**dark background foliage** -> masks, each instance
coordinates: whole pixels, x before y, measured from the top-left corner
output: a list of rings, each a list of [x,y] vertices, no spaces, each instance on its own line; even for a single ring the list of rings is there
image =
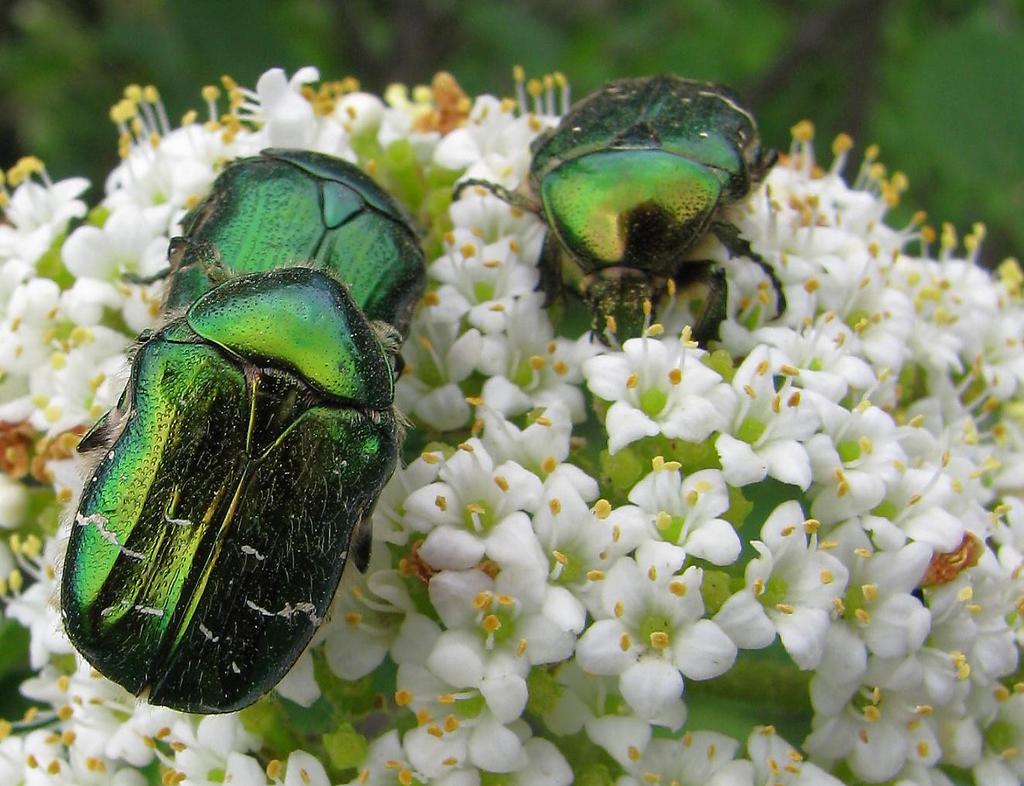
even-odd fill
[[[248,86],[269,66],[318,65],[325,79],[354,74],[366,89],[380,91],[390,82],[425,83],[438,68],[453,72],[468,92],[512,93],[511,64],[522,63],[532,77],[558,68],[569,76],[577,97],[613,77],[665,71],[729,83],[754,105],[768,143],[785,149],[792,123],[807,116],[816,123],[822,156],[837,131],[851,132],[861,151],[867,142],[880,143],[884,162],[911,175],[911,190],[901,211],[926,208],[932,221],[953,220],[961,231],[984,219],[990,231],[984,257],[989,264],[1024,248],[1024,0],[656,0],[640,3],[623,0],[345,0],[0,0],[0,162],[8,166],[27,151],[40,155],[56,177],[85,173],[98,183],[116,160],[114,129],[105,118],[126,82],[157,84],[173,118],[199,103],[198,89],[226,72]]]

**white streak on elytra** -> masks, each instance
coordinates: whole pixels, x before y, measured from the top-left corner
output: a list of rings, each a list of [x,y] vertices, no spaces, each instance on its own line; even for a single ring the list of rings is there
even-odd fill
[[[279,611],[273,612],[260,606],[248,599],[244,602],[250,608],[264,616],[270,617],[279,616],[290,620],[295,614],[306,614],[313,625],[318,625],[323,621],[316,613],[316,606],[310,602],[300,602],[296,604],[286,603],[284,607]]]
[[[220,637],[213,634],[204,624],[200,623],[199,626],[199,630],[207,640],[213,643],[218,642]]]
[[[174,518],[170,517],[165,514],[164,518],[166,522],[173,525],[186,526],[194,526],[194,523],[190,519],[184,518]]]
[[[157,617],[164,617],[164,610],[159,608],[149,607],[135,604],[134,609],[142,614]]]
[[[102,538],[118,548],[121,553],[125,556],[138,561],[144,560],[145,556],[143,553],[130,549],[122,545],[118,539],[117,534],[111,530],[107,528],[108,520],[106,517],[98,513],[94,513],[84,517],[80,511],[76,515],[75,523],[80,526],[84,527],[92,525],[96,528]]]
[[[266,556],[261,554],[254,548],[246,544],[241,546],[241,550],[243,554],[250,555],[254,556],[256,560],[261,561],[265,560]]]
[[[237,674],[241,673],[240,669],[234,661],[232,661],[231,664],[231,668],[234,673]]]

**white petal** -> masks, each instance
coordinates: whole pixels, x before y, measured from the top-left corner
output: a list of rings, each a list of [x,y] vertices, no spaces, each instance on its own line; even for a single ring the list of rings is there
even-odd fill
[[[800,668],[804,670],[815,668],[823,656],[825,639],[829,626],[829,615],[822,609],[803,607],[795,607],[791,614],[777,613],[772,615],[780,638],[786,650]]]
[[[793,440],[776,440],[763,447],[759,452],[760,456],[767,462],[768,474],[782,482],[791,484],[805,490],[810,486],[812,475],[809,458],[806,451],[801,444]]]
[[[304,707],[309,707],[320,697],[321,693],[313,673],[313,660],[311,654],[308,650],[301,655],[281,682],[278,683],[275,689],[282,696]]]
[[[689,678],[698,680],[707,679],[720,675],[729,669],[735,661],[737,651],[736,646],[726,633],[710,620],[702,619],[672,634],[673,661],[680,671]]]
[[[224,774],[225,781],[229,783],[248,784],[266,784],[266,774],[259,761],[251,756],[233,751],[228,754]]]
[[[721,461],[723,475],[728,484],[735,486],[742,486],[762,480],[767,473],[767,462],[755,453],[749,444],[743,442],[728,434],[719,434],[715,443],[715,447]]]
[[[467,569],[477,565],[484,555],[485,551],[484,543],[472,534],[464,530],[449,526],[441,526],[430,532],[419,550],[419,555],[434,568],[458,570]]]
[[[466,631],[445,631],[439,638],[427,659],[427,666],[436,675],[452,685],[460,687],[477,687],[484,678],[484,665],[477,642],[473,634]]]
[[[683,691],[683,677],[673,665],[660,658],[648,657],[639,660],[620,675],[620,690],[623,697],[640,718],[649,718],[658,715],[667,707],[676,701]]]
[[[489,708],[497,720],[503,723],[508,723],[520,717],[524,711],[528,695],[526,681],[519,674],[505,674],[483,679],[479,689]]]
[[[539,737],[534,737],[526,741],[524,747],[530,763],[522,770],[518,774],[521,783],[525,783],[531,786],[569,786],[573,781],[573,772],[565,758],[554,744],[547,740]]]
[[[716,565],[730,565],[738,559],[741,549],[741,545],[738,535],[732,525],[721,519],[713,519],[701,524],[685,541],[684,548],[690,555],[707,560]]]
[[[470,757],[475,765],[490,772],[509,772],[522,768],[527,762],[526,756],[519,739],[515,733],[489,716],[482,719],[472,731],[469,740],[469,751]]]
[[[651,738],[651,725],[643,719],[633,716],[613,716],[609,715],[593,719],[586,723],[587,734],[591,740],[603,748],[625,768],[631,764],[630,749],[642,751],[646,748]]]
[[[295,750],[288,756],[284,786],[329,786],[330,782],[322,763],[310,754],[300,750]],[[248,783],[251,781],[239,781],[239,783]]]
[[[657,424],[641,411],[622,401],[617,401],[610,407],[606,417],[605,424],[609,437],[608,447],[609,452],[613,454],[627,445],[646,436],[656,436],[660,430]]]
[[[747,649],[758,649],[768,646],[775,638],[775,628],[760,602],[758,602],[751,591],[744,589],[731,596],[712,619],[735,643],[739,647]]]
[[[585,670],[594,674],[618,675],[636,661],[632,649],[623,651],[621,644],[621,638],[626,632],[618,620],[597,620],[584,633],[577,645],[576,654],[579,665]]]

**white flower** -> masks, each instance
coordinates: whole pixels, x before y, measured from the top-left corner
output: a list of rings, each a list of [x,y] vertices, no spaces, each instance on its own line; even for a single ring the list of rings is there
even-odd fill
[[[540,500],[541,481],[512,461],[496,466],[480,442],[472,439],[446,461],[439,473],[439,480],[414,491],[405,501],[406,520],[411,527],[429,534],[420,549],[421,556],[435,568],[460,569],[474,567],[486,554],[493,559],[534,570],[543,570],[544,560],[526,514],[533,511]]]
[[[1024,696],[1015,693],[1000,702],[997,716],[988,727],[985,737],[986,747],[983,758],[972,770],[977,783],[991,784],[1001,786],[1020,783],[1024,778],[1024,710]]]
[[[800,753],[791,745],[775,733],[774,727],[761,727],[753,729],[747,740],[747,748],[755,773],[754,782],[762,784],[770,783],[774,786],[842,786],[842,782],[812,763],[804,761]]]
[[[438,307],[450,311],[457,318],[465,316],[469,324],[485,334],[499,332],[505,328],[506,314],[514,305],[516,298],[530,294],[537,288],[538,272],[532,263],[526,264],[513,248],[516,244],[513,239],[506,236],[493,243],[484,244],[470,230],[456,229],[446,244],[448,253],[433,262],[429,270],[431,277],[442,283],[436,294],[440,302]]]
[[[746,564],[746,588],[730,597],[714,619],[740,647],[757,648],[769,645],[777,632],[788,653],[802,670],[814,668],[821,659],[834,605],[846,588],[847,570],[834,556],[817,549],[817,539],[812,536],[814,524],[806,522],[798,503],[792,500],[777,507],[762,526],[761,540],[751,543],[760,555]]]
[[[87,206],[78,198],[89,186],[89,181],[84,178],[71,178],[52,183],[37,160],[26,159],[34,164],[30,169],[40,175],[38,180],[27,177],[15,188],[3,210],[7,222],[0,226],[0,257],[16,257],[28,264],[34,264],[50,247],[54,240],[71,219],[84,217]]]
[[[454,170],[465,170],[463,178],[474,178],[514,187],[522,181],[530,166],[529,144],[541,127],[534,116],[517,116],[492,96],[480,96],[472,108],[468,124],[447,134],[434,151],[434,161],[443,167]]]
[[[708,731],[687,732],[681,741],[662,739],[654,739],[638,759],[626,769],[632,775],[619,779],[618,786],[638,786],[654,782],[678,784],[682,786],[754,786],[754,768],[750,761],[734,759],[740,743],[726,735]]]
[[[678,549],[663,543],[649,542],[638,547],[636,559],[623,557],[609,570],[602,587],[602,607],[595,622],[586,629],[577,646],[577,659],[585,670],[604,675],[619,675],[622,695],[639,716],[658,722],[671,712],[683,690],[683,676],[701,681],[728,671],[736,656],[736,647],[714,621],[703,619],[704,605],[700,593],[702,571],[693,566],[678,574],[683,561]]]
[[[548,316],[541,306],[543,295],[531,292],[517,298],[505,313],[505,329],[503,333],[484,336],[481,344],[478,368],[490,377],[484,385],[482,396],[487,405],[507,415],[519,414],[535,406],[547,406],[560,401],[567,407],[574,421],[582,420],[584,412],[582,392],[579,388],[581,362],[596,351],[585,336],[574,342],[554,335]]]
[[[858,406],[851,411],[817,397],[814,402],[821,421],[821,431],[810,437],[806,442],[817,492],[810,513],[828,526],[871,510],[883,500],[888,485],[897,479],[901,468],[907,465],[907,457],[899,443],[896,425],[888,414],[873,406]]]
[[[646,521],[650,535],[680,546],[687,555],[706,560],[716,565],[732,564],[740,554],[741,544],[733,525],[718,517],[729,509],[728,491],[721,472],[714,470],[702,470],[683,478],[677,462],[656,462],[655,469],[630,490],[629,499]],[[629,507],[621,510],[624,515]]]
[[[715,442],[725,480],[732,485],[740,486],[761,481],[767,476],[806,489],[811,483],[811,467],[805,443],[818,429],[818,417],[784,370],[771,367],[768,348],[761,345],[752,351],[736,371],[732,381],[737,403],[731,411],[730,422]]]
[[[245,754],[258,748],[259,739],[245,731],[237,714],[207,715],[195,727],[188,721],[183,719],[175,722],[167,739],[174,744],[173,767],[186,778],[181,782],[194,786],[204,786],[233,777],[237,783],[252,783],[258,776],[260,785],[265,782],[263,769],[257,760]]]
[[[734,407],[735,395],[719,374],[701,362],[706,353],[693,347],[690,342],[645,338],[628,339],[620,352],[609,352],[587,360],[582,368],[588,386],[594,395],[611,402],[605,422],[609,437],[609,450],[614,453],[635,440],[659,434],[692,442],[702,442],[716,431],[726,427],[728,414]]]
[[[470,415],[470,409],[458,384],[471,374],[480,356],[482,340],[479,331],[471,329],[460,334],[458,324],[436,308],[426,307],[413,325],[410,336],[403,349],[407,365],[397,388],[396,403],[404,412],[414,415],[436,429],[454,429],[465,424]]]

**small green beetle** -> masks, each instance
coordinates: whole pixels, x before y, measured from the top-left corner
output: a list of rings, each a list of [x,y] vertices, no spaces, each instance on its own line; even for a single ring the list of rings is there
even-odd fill
[[[716,84],[663,75],[646,78],[617,80],[607,84],[575,104],[557,126],[534,139],[527,197],[484,181],[470,180],[458,184],[455,198],[468,186],[481,185],[510,203],[542,215],[549,229],[541,262],[542,284],[551,298],[565,290],[578,294],[592,309],[595,329],[602,331],[609,317],[614,318],[619,338],[640,334],[645,322],[644,301],[657,301],[671,281],[682,288],[702,281],[709,289],[693,335],[703,342],[714,337],[725,311],[726,284],[723,272],[708,260],[691,259],[687,256],[710,229],[733,253],[749,256],[769,273],[777,292],[780,312],[784,307],[780,288],[768,265],[754,255],[733,226],[721,221],[719,209],[744,197],[775,163],[775,153],[761,148],[755,120],[730,89]]]
[[[172,244],[167,323],[141,340],[122,399],[82,440],[80,451],[95,451],[100,460],[85,489],[73,522],[61,582],[62,616],[71,641],[99,672],[153,703],[200,714],[241,710],[271,689],[290,669],[326,615],[350,551],[360,571],[368,561],[369,521],[377,497],[395,468],[403,431],[392,403],[401,336],[425,278],[422,255],[407,225],[393,226],[398,209],[376,189],[354,189],[368,205],[352,210],[353,220],[372,219],[361,231],[395,236],[367,238],[352,251],[324,230],[337,186],[311,172],[313,165],[343,175],[346,188],[358,180],[355,168],[335,159],[292,150],[229,164],[208,199],[187,217],[185,237]]]

